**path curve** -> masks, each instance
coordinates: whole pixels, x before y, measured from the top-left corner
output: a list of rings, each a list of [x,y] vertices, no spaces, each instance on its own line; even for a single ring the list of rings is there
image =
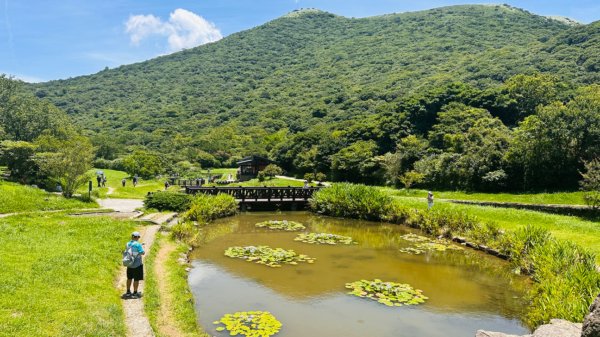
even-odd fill
[[[112,209],[118,212],[130,213],[135,211],[137,209],[143,207],[143,200],[135,199],[114,199],[108,198],[106,199],[97,199],[98,204],[103,208]]]
[[[154,337],[155,335],[144,311],[144,303],[142,299],[125,299],[122,301],[125,315],[125,321],[127,328],[127,337]],[[145,251],[150,252],[160,225],[152,225],[140,229],[141,241],[144,245]],[[126,277],[126,268],[122,268],[122,269],[117,280],[117,286],[121,293],[125,293]],[[138,290],[144,295],[144,281],[141,281]]]

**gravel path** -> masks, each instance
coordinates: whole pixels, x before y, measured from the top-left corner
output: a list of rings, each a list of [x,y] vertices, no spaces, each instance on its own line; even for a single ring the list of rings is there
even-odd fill
[[[154,337],[155,335],[151,327],[148,319],[144,311],[144,303],[142,299],[123,299],[123,307],[125,315],[125,321],[127,328],[127,337]],[[141,236],[141,242],[145,244],[144,247],[147,252],[150,251],[156,235],[160,227],[159,225],[152,225],[143,228],[140,230]],[[121,293],[125,293],[126,289],[126,268],[123,268],[117,280],[117,286]],[[141,281],[138,290],[144,294],[144,281]]]
[[[118,212],[126,212],[130,213],[135,211],[138,208],[143,208],[143,200],[133,199],[113,199],[107,198],[109,199],[98,199],[97,201],[99,205],[103,208],[113,209]]]

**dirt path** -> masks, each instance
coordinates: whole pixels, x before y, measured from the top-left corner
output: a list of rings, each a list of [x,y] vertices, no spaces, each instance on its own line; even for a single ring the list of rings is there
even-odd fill
[[[142,299],[125,299],[122,301],[125,315],[125,321],[127,328],[127,337],[153,337],[155,336],[148,319],[144,311],[143,296]],[[141,242],[145,244],[144,248],[148,253],[152,247],[156,235],[160,227],[159,225],[152,225],[140,229],[141,237]],[[120,291],[120,293],[125,293],[126,289],[126,268],[123,268],[118,277],[116,286]],[[144,293],[144,282],[142,281],[137,291]]]
[[[107,195],[111,195],[113,194],[115,189],[112,187],[108,187]]]
[[[172,298],[173,294],[169,290],[166,270],[165,266],[171,254],[176,248],[176,246],[168,240],[162,240],[160,249],[156,257],[155,262],[155,276],[157,279],[158,288],[160,299],[160,310],[158,316],[158,328],[161,334],[171,337],[178,337],[185,336],[176,325],[172,316]]]

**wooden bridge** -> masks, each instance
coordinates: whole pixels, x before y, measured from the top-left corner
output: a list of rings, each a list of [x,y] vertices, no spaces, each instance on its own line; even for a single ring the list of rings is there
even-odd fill
[[[293,210],[302,209],[308,205],[308,201],[316,191],[320,190],[321,187],[310,187],[306,188],[302,187],[209,187],[185,186],[186,193],[191,194],[197,194],[199,193],[211,195],[215,195],[222,193],[230,195],[234,197],[242,210],[255,209],[270,209],[275,208],[280,209],[284,208]]]

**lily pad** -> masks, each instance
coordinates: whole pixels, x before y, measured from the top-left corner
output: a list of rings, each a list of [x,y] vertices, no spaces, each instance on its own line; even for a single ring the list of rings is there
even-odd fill
[[[287,250],[280,248],[272,248],[268,246],[249,246],[241,247],[238,246],[234,247],[229,247],[224,254],[229,257],[244,259],[248,261],[266,265],[270,267],[281,267],[282,264],[288,264],[295,265],[301,262],[313,263],[315,259],[303,254],[298,254],[292,250]]]
[[[405,247],[407,248],[403,248],[399,249],[400,252],[405,253],[416,255],[424,254],[425,250],[411,247]]]
[[[237,312],[233,314],[226,314],[218,321],[212,323],[217,324],[221,324],[225,325],[216,328],[217,331],[222,331],[227,330],[231,336],[240,335],[248,337],[266,337],[274,335],[280,331],[282,325],[270,312],[256,311],[251,311],[247,312]]]
[[[325,233],[301,233],[293,240],[314,244],[327,244],[332,245],[343,244],[347,245],[356,244],[351,237]]]
[[[369,298],[387,306],[395,306],[412,305],[424,303],[429,298],[422,294],[422,290],[414,289],[411,285],[392,282],[384,282],[379,279],[371,280],[362,280],[346,284],[346,288],[353,290],[348,293],[362,298]]]
[[[399,237],[407,241],[414,242],[426,242],[431,240],[427,237],[410,233],[401,236]]]
[[[427,251],[438,251],[442,252],[448,250],[463,250],[463,248],[459,246],[453,244],[447,240],[438,240],[432,239],[414,234],[407,234],[400,237],[403,239],[414,243],[414,247],[408,247],[399,249],[400,252],[410,254],[417,255],[425,253]]]
[[[266,228],[275,230],[296,231],[303,230],[307,228],[300,223],[292,221],[284,220],[278,221],[280,220],[269,220],[271,221],[266,221],[255,224],[256,227],[262,228]]]

